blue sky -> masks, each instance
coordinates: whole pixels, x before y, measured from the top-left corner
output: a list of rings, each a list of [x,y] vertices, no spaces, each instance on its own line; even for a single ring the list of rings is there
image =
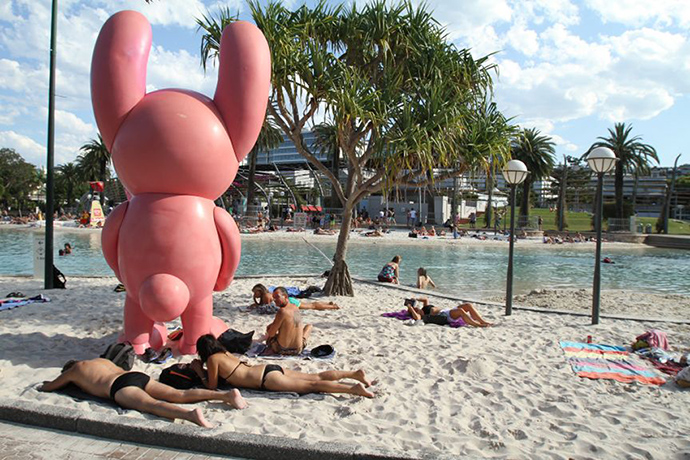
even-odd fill
[[[671,166],[676,155],[683,152],[690,109],[690,44],[687,37],[690,26],[690,0],[657,0],[651,8],[649,0],[432,0],[427,2],[437,19],[447,28],[449,39],[459,47],[470,47],[476,57],[497,52],[492,58],[500,68],[495,90],[496,101],[503,112],[523,127],[535,127],[554,139],[558,157],[581,154],[600,136],[605,136],[615,122],[632,123],[635,133],[657,149],[662,165]],[[153,25],[153,48],[150,56],[147,82],[149,91],[169,87],[182,87],[212,95],[215,88],[215,70],[204,74],[199,65],[200,38],[193,19],[224,4],[248,19],[248,9],[244,0],[225,2],[193,0],[157,0],[150,5],[141,0],[63,0],[59,1],[56,118],[56,165],[75,160],[79,147],[98,133],[90,106],[89,79],[90,58],[99,29],[110,15],[125,8],[139,10]],[[48,72],[50,28],[50,0],[6,0],[0,4],[0,147],[12,147],[34,164],[45,164],[46,151]],[[690,163],[690,151],[681,156],[680,163]],[[291,0],[285,5],[296,6],[302,2]]]

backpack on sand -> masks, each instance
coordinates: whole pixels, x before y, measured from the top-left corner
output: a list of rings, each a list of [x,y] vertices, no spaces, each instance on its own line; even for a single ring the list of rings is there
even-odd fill
[[[127,371],[131,370],[134,363],[135,353],[131,344],[127,343],[117,343],[109,346],[106,350],[100,357],[111,361],[116,365]]]
[[[66,282],[66,278],[64,274],[58,269],[53,264],[53,287],[59,289],[65,289]]]
[[[189,364],[176,364],[163,370],[159,378],[160,382],[174,388],[183,390],[203,386],[202,380],[191,367]]]

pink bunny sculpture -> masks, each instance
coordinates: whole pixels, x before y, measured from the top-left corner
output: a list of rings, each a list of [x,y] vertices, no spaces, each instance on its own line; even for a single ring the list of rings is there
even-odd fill
[[[263,123],[270,87],[270,52],[263,34],[252,23],[236,22],[226,27],[221,39],[218,81],[214,99],[185,89],[167,89],[146,93],[146,69],[152,38],[151,27],[145,17],[135,11],[122,11],[112,16],[104,25],[97,39],[92,62],[91,91],[96,121],[103,139],[110,152],[119,178],[131,197],[108,216],[102,235],[102,246],[105,259],[127,290],[124,311],[124,332],[119,339],[131,342],[137,353],[142,355],[147,347],[160,348],[168,336],[164,323],[180,317],[184,332],[179,348],[182,354],[195,354],[197,337],[210,333],[218,335],[228,328],[222,321],[212,316],[214,290],[221,291],[229,286],[239,263],[241,251],[240,236],[235,221],[213,202],[232,184],[240,162],[253,147]]]

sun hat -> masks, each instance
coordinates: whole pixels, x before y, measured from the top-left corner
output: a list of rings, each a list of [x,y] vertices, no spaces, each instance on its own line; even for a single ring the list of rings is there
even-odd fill
[[[316,347],[312,349],[310,355],[315,358],[320,358],[328,356],[334,353],[334,349],[331,345],[325,344]]]

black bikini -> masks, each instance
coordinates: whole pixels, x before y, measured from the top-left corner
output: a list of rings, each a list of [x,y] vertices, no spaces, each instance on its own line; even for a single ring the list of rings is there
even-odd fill
[[[273,364],[269,364],[265,366],[263,373],[261,383],[260,390],[266,390],[265,386],[265,382],[268,374],[275,371],[280,371],[284,376],[284,371],[282,367],[278,365]],[[247,363],[240,361],[227,377],[222,378],[226,383],[231,384],[228,380],[235,372],[239,367],[241,365],[249,366]]]
[[[111,399],[115,400],[115,394],[120,390],[126,387],[134,386],[144,390],[150,379],[149,375],[139,372],[128,372],[121,375],[113,381],[110,390],[110,395]]]
[[[278,365],[273,364],[269,364],[265,366],[262,378],[260,389],[262,390],[266,390],[265,386],[265,382],[267,377],[269,373],[276,371],[282,372],[280,373],[284,375],[284,371],[282,367]]]

